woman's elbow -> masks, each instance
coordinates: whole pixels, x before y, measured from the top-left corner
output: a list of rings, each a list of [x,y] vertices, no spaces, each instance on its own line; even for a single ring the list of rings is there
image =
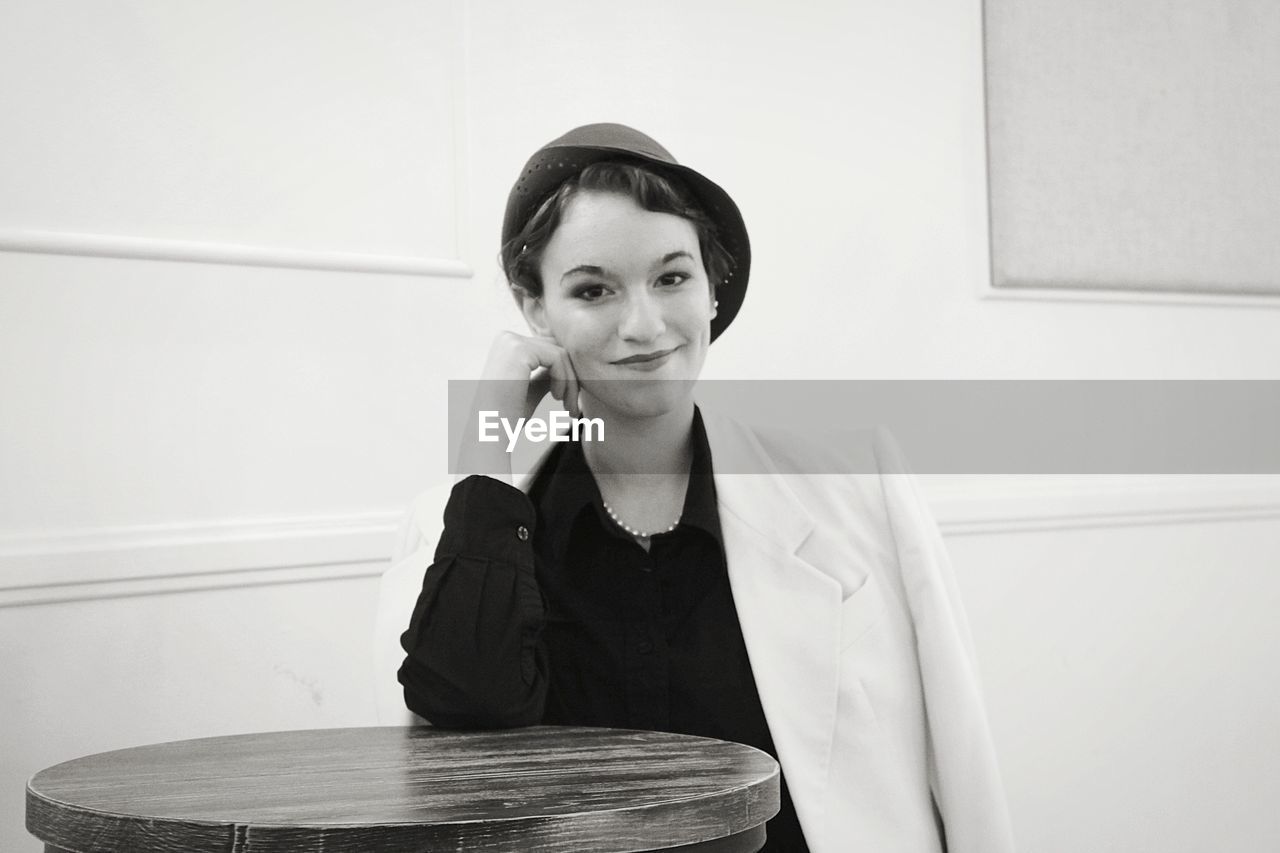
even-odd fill
[[[399,679],[404,688],[405,702],[410,711],[428,720],[436,727],[458,729],[490,729],[523,727],[541,724],[546,687],[538,677],[533,684],[525,684],[518,674],[513,678],[480,678],[468,683],[460,683],[407,658],[399,673]]]

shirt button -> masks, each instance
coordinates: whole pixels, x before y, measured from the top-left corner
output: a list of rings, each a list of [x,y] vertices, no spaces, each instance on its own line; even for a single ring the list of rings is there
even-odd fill
[[[652,652],[654,647],[652,643],[648,641],[642,641],[636,645],[637,653],[644,654],[648,654]]]
[[[516,533],[519,540],[523,542],[529,540],[529,532],[526,526],[520,525],[517,529]]]

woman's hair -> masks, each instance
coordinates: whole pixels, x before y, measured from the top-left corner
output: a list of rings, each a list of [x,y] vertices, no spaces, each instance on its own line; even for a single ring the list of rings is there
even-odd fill
[[[726,280],[733,267],[733,259],[718,237],[715,225],[678,179],[655,171],[646,166],[624,161],[605,161],[589,165],[576,175],[568,179],[542,203],[517,234],[500,248],[500,261],[509,282],[538,298],[544,291],[539,269],[543,252],[561,221],[566,208],[577,193],[585,190],[611,192],[627,196],[645,210],[680,216],[694,225],[699,241],[703,264],[709,280],[717,287]]]

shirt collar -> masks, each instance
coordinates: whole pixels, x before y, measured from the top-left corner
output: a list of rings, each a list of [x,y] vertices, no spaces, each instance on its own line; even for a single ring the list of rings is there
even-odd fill
[[[597,483],[587,464],[580,442],[570,441],[558,448],[537,479],[532,491],[538,510],[538,516],[549,533],[552,557],[562,564],[574,527],[581,522],[584,511],[592,508],[600,524],[609,530],[612,524],[605,512]],[[680,527],[691,526],[705,531],[723,548],[710,447],[700,411],[695,407],[692,429],[692,460],[689,481],[682,510]]]

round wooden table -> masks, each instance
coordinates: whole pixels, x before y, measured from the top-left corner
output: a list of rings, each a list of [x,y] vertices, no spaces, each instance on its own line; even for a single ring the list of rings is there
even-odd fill
[[[119,750],[73,760],[41,771],[28,782],[26,826],[49,850],[76,853],[274,853],[302,851],[332,853],[428,853],[432,851],[501,851],[527,853],[616,853],[663,850],[703,853],[748,853],[764,845],[764,822],[779,809],[779,770],[773,758],[753,748],[716,740],[660,733],[607,729],[545,727],[464,733],[418,726],[296,731],[198,739]]]

